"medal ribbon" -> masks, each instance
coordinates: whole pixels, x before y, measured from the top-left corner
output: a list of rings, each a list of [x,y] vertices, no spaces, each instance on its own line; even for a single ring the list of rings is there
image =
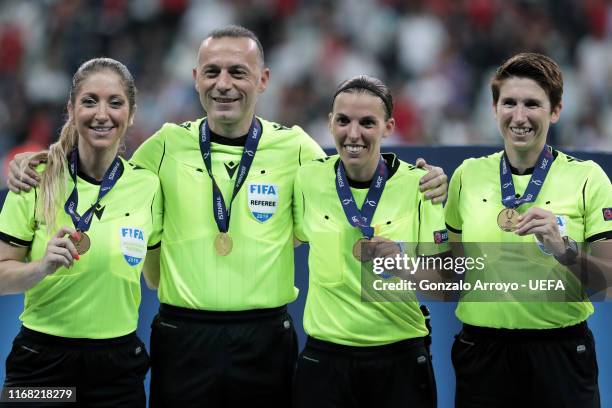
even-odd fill
[[[516,208],[522,204],[535,201],[543,185],[554,159],[552,152],[548,145],[545,145],[539,156],[537,163],[523,196],[516,198],[516,194],[510,169],[510,164],[505,153],[505,151],[500,162],[500,177],[502,204],[508,208]]]
[[[96,202],[81,216],[77,213],[78,203],[77,176],[78,162],[78,151],[75,147],[71,152],[69,160],[69,172],[74,183],[73,190],[65,204],[64,209],[67,214],[71,217],[74,225],[77,230],[83,232],[87,232],[90,228],[93,216],[94,210],[98,205],[102,199],[115,185],[121,176],[124,170],[123,162],[116,156],[112,163],[105,173],[102,180]]]
[[[229,220],[232,202],[246,179],[254,158],[261,135],[261,128],[258,122],[254,116],[250,127],[238,170],[238,174],[230,201],[229,207],[226,206],[221,192],[215,180],[212,172],[211,157],[211,144],[210,129],[206,119],[203,120],[200,129],[200,137],[199,142],[201,154],[209,176],[212,182],[213,206],[213,212],[219,231],[224,233],[228,231],[229,227]]]
[[[383,159],[381,158],[377,167],[361,210],[358,208],[349,186],[343,163],[340,159],[336,174],[336,187],[337,193],[348,221],[354,227],[358,227],[365,238],[370,239],[374,236],[374,228],[370,224],[383,192],[388,176],[388,171]]]

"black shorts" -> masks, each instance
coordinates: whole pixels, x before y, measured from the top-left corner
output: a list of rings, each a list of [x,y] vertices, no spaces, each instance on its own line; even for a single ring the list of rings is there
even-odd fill
[[[570,408],[600,408],[598,381],[598,370],[593,335],[584,322],[568,328],[535,330],[513,329],[494,329],[464,325],[462,332],[457,335],[452,350],[452,359],[456,375],[456,408],[470,407],[503,408],[507,407]]]
[[[52,336],[22,327],[14,341],[12,349],[6,361],[6,377],[3,387],[76,387],[76,403],[30,403],[0,403],[0,407],[72,407],[80,406],[97,407],[146,407],[146,399],[144,385],[144,379],[149,367],[149,358],[144,345],[135,333],[113,339],[76,339]]]
[[[291,402],[291,387],[297,353],[297,339],[292,320],[285,307],[235,312],[215,312],[186,309],[163,304],[152,324],[151,341],[151,376],[150,407],[289,407]]]
[[[436,406],[437,394],[431,359],[423,338],[410,339],[382,346],[357,347],[341,345],[323,341],[309,337],[305,347],[298,359],[294,390],[294,408],[352,408],[367,407],[394,408],[398,407],[431,408]]]

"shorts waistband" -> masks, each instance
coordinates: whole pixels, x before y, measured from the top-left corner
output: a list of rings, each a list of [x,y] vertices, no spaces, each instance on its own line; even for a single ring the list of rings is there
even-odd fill
[[[236,323],[245,322],[251,322],[254,320],[266,320],[281,317],[287,314],[287,306],[282,306],[274,308],[258,309],[239,311],[216,311],[192,309],[180,307],[162,303],[160,306],[159,313],[161,317],[172,318],[180,320],[188,320],[206,322]]]
[[[463,324],[463,332],[476,337],[493,338],[497,340],[507,341],[536,340],[550,340],[571,339],[585,336],[589,330],[587,323],[584,321],[575,325],[561,328],[543,329],[516,329],[494,328],[475,326],[467,324]]]
[[[422,337],[408,339],[384,345],[368,346],[355,346],[343,345],[318,339],[308,336],[306,343],[306,349],[308,349],[330,353],[338,353],[356,357],[364,357],[372,355],[397,354],[407,349],[425,346],[424,338]]]
[[[77,338],[71,338],[52,335],[33,330],[26,327],[22,326],[16,340],[20,338],[33,341],[39,344],[64,348],[73,348],[77,347],[86,348],[96,348],[115,347],[126,344],[132,341],[137,337],[135,332],[122,336],[118,337],[103,339]]]

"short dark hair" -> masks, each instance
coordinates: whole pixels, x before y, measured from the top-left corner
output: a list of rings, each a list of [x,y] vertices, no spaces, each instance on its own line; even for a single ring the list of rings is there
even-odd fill
[[[382,100],[385,110],[385,119],[387,120],[392,117],[393,107],[393,99],[390,90],[382,81],[377,78],[366,75],[359,75],[346,80],[339,85],[332,99],[332,111],[336,97],[341,93],[363,92],[378,97]]]
[[[260,41],[254,32],[242,26],[238,25],[231,25],[216,29],[210,32],[207,38],[212,38],[216,39],[229,37],[230,38],[248,38],[254,41],[258,48],[260,54],[262,65],[264,61],[264,52],[263,47]]]
[[[500,90],[503,81],[511,77],[526,78],[531,79],[538,83],[545,91],[551,104],[551,109],[555,108],[561,103],[563,90],[563,80],[561,70],[558,64],[551,58],[542,54],[525,52],[517,54],[506,60],[497,70],[491,81],[491,89],[494,103],[497,104],[499,98]]]

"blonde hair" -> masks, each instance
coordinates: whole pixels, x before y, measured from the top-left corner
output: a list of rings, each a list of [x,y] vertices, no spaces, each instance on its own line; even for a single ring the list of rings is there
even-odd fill
[[[56,228],[56,215],[58,206],[65,205],[61,200],[66,194],[66,176],[68,169],[68,154],[78,146],[78,133],[74,123],[74,118],[69,118],[63,125],[57,142],[50,145],[49,150],[35,154],[30,160],[37,160],[47,163],[41,177],[40,188],[41,199],[38,203],[37,212],[47,225],[48,234],[54,233]],[[136,89],[133,77],[125,65],[113,59],[107,58],[96,58],[87,61],[81,65],[74,75],[69,96],[69,104],[75,107],[75,98],[78,93],[83,82],[92,74],[105,70],[110,70],[119,76],[125,93],[128,99],[130,117],[134,113],[136,102]],[[27,167],[29,163],[25,163],[22,167]]]

